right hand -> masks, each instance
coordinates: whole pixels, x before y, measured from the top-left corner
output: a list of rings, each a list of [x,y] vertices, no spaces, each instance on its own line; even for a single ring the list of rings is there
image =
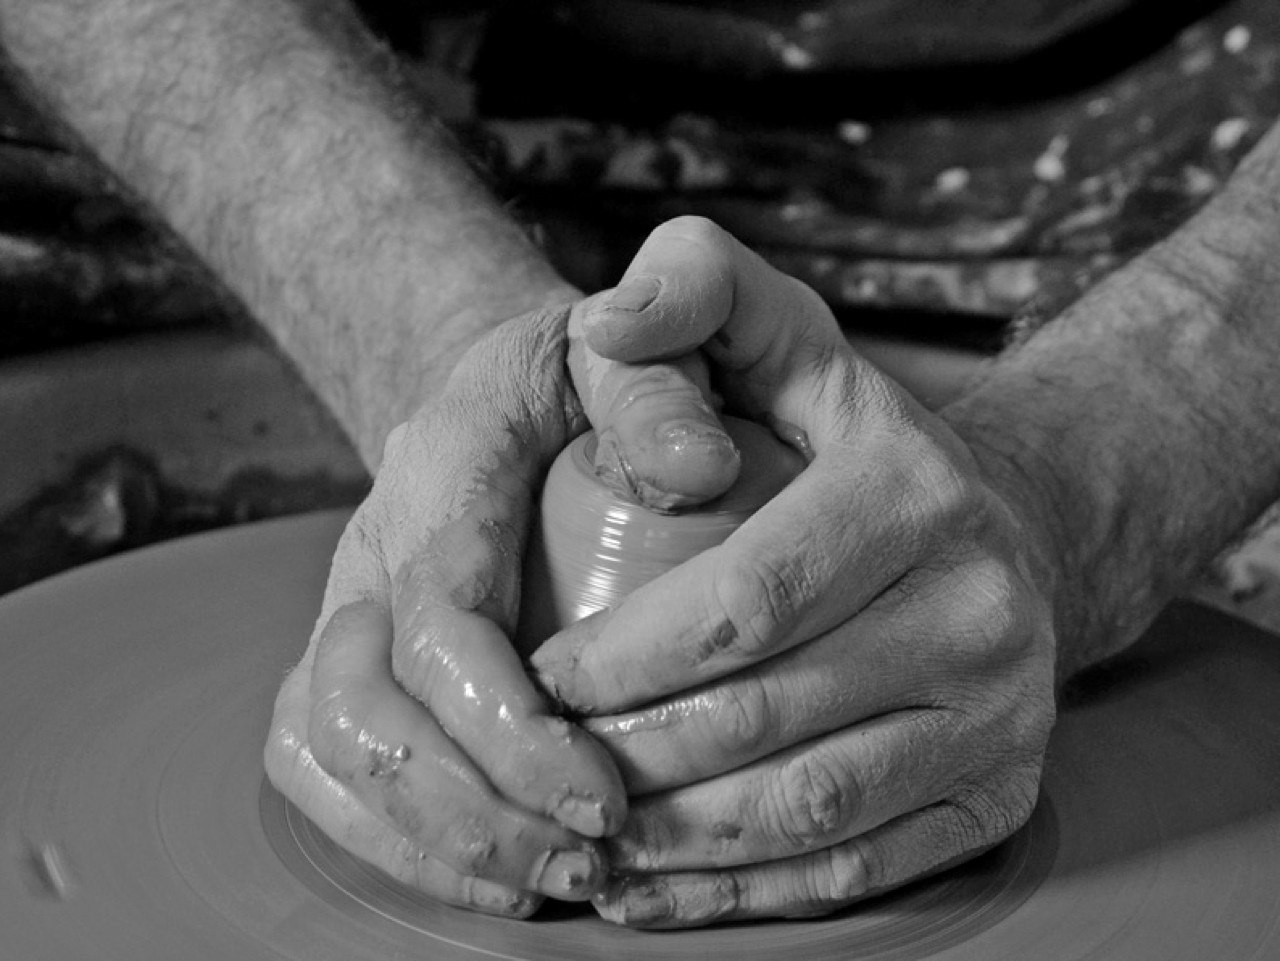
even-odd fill
[[[634,259],[618,293],[639,280],[662,290],[645,311],[620,314],[609,301],[585,320],[587,341],[603,355],[638,365],[671,348],[673,328],[704,351],[733,410],[783,427],[808,457],[804,471],[724,542],[640,587],[609,612],[579,622],[548,640],[530,659],[545,684],[610,748],[633,796],[625,827],[608,841],[615,881],[595,903],[605,917],[633,926],[670,927],[828,913],[972,856],[1009,836],[1032,812],[1055,706],[1054,592],[1064,573],[1052,522],[1028,476],[1014,473],[975,437],[927,411],[850,348],[830,311],[811,289],[777,271],[722,230],[690,217],[657,228]]]

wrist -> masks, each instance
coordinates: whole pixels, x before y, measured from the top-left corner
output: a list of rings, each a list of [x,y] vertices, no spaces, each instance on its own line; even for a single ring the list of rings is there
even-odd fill
[[[1135,639],[1169,600],[1190,583],[1209,559],[1280,492],[1280,460],[1272,435],[1280,410],[1280,392],[1271,387],[1278,364],[1276,339],[1259,311],[1269,286],[1249,281],[1246,261],[1187,256],[1199,244],[1220,255],[1214,236],[1228,222],[1216,221],[1158,247],[1108,280],[1021,346],[996,359],[984,380],[942,413],[1041,536],[1055,577],[1052,590],[1061,677],[1119,650]]]
[[[1072,573],[1081,569],[1070,533],[1072,524],[1067,505],[1078,501],[1078,495],[1069,492],[1070,480],[1064,476],[1030,423],[1009,417],[1009,409],[995,395],[986,395],[978,402],[964,398],[939,412],[942,418],[967,447],[986,486],[1011,520],[1022,573],[1050,607],[1060,678],[1076,668],[1071,653],[1084,629],[1083,614],[1079,599],[1084,591]]]
[[[1168,355],[1179,329],[1193,329],[1209,310],[1199,294],[1144,258],[1127,266],[1023,344],[998,357],[981,383],[941,413],[972,449],[997,490],[1013,505],[1040,546],[1054,619],[1060,680],[1134,641],[1189,573],[1190,539],[1175,529],[1184,508],[1179,483],[1204,491],[1209,487],[1202,434],[1180,409],[1179,388],[1194,378],[1180,369],[1184,360]]]

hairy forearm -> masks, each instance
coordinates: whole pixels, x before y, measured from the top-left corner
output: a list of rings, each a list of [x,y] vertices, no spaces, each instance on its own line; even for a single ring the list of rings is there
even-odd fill
[[[368,463],[375,464],[386,432],[437,391],[457,357],[480,333],[502,319],[573,295],[454,151],[449,138],[405,92],[390,58],[367,34],[343,0],[0,0],[0,29],[6,53],[42,99],[202,256],[273,335],[352,435]]]
[[[998,360],[974,390],[944,412],[1005,488],[1028,500],[1030,512],[1045,519],[1058,573],[1054,585],[1062,676],[1131,642],[1165,603],[1280,493],[1280,148],[1280,129],[1260,143],[1225,190],[1178,233],[1130,264],[1020,346]]]

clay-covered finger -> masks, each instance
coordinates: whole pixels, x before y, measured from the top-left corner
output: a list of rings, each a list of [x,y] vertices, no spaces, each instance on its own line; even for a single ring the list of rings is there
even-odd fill
[[[972,794],[913,812],[842,844],[789,859],[721,870],[620,876],[592,900],[601,916],[617,923],[639,928],[664,929],[694,927],[717,923],[787,917],[822,916],[948,868],[980,854],[1005,837],[1028,816],[1033,802],[1020,801],[1013,816],[992,818],[981,812],[1002,806]]]
[[[265,768],[272,783],[337,844],[403,882],[442,902],[497,916],[523,918],[530,916],[543,900],[534,893],[459,873],[374,816],[347,787],[328,774],[313,758],[306,739],[309,710],[309,682],[311,661],[309,657],[287,678],[278,695],[272,729],[264,753]]]
[[[633,365],[603,358],[586,347],[580,333],[586,307],[580,304],[571,315],[569,365],[583,406],[598,435],[595,463],[598,476],[619,495],[654,510],[668,511],[703,503],[723,494],[735,481],[740,467],[739,453],[718,419],[704,357],[695,350],[674,352]]]
[[[911,811],[939,802],[967,778],[975,780],[990,762],[980,755],[968,759],[958,754],[967,725],[950,712],[932,709],[899,711],[817,738],[715,778],[635,800],[624,829],[608,843],[615,872],[668,872],[726,867],[788,858],[836,845]]]
[[[553,713],[547,698],[535,688],[511,639],[523,537],[517,526],[516,502],[504,493],[500,478],[491,478],[486,496],[475,501],[459,516],[440,526],[397,574],[395,594],[395,637],[390,661],[397,681],[425,705],[435,720],[503,796],[518,806],[551,818],[581,834],[596,838],[616,831],[626,814],[626,793],[615,765],[601,746],[579,728]]]
[[[395,685],[388,672],[392,632],[387,611],[378,604],[356,602],[339,609],[325,628],[316,649],[310,683],[307,740],[316,763],[353,794],[365,808],[419,848],[460,874],[474,876],[505,886],[577,901],[586,897],[600,885],[606,868],[597,844],[538,814],[523,810],[501,797],[455,742],[440,727],[425,708]]]

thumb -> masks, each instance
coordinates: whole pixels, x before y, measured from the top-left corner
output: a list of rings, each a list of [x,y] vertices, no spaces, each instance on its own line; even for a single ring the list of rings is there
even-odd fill
[[[617,292],[606,292],[577,305],[569,320],[569,365],[582,406],[598,434],[594,460],[597,477],[621,496],[656,511],[669,512],[707,502],[729,490],[738,476],[740,455],[721,423],[704,356],[692,347],[634,364],[602,357],[587,345],[582,324],[602,299],[618,304]]]

